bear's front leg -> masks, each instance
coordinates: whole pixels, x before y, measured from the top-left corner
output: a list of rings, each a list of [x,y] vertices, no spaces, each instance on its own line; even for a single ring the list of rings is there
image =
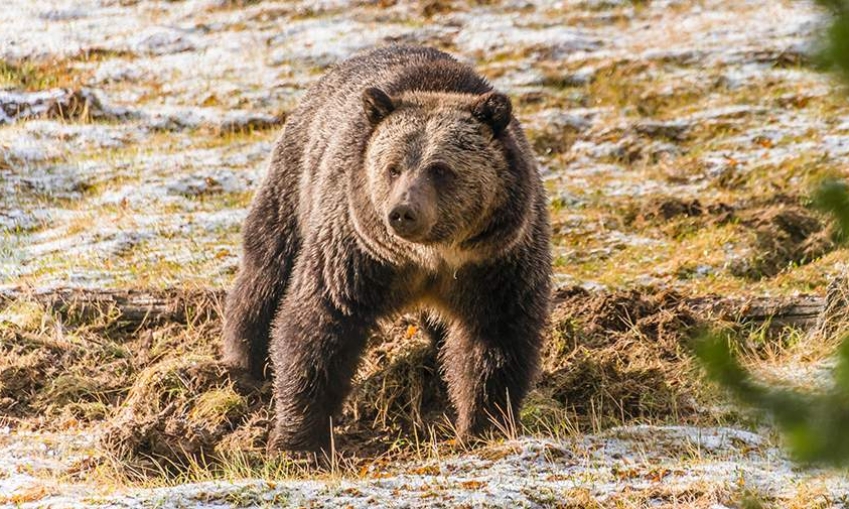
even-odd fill
[[[535,286],[534,278],[491,278],[491,274],[505,275],[508,271],[496,271],[476,277],[468,277],[464,286],[455,295],[456,318],[451,323],[441,357],[450,395],[458,414],[456,426],[459,437],[465,440],[479,435],[494,425],[507,430],[519,421],[519,409],[538,368],[539,351],[542,343],[548,308],[548,281],[543,278],[538,278]]]
[[[269,451],[305,451],[321,455],[329,452],[331,428],[331,417],[338,413],[351,385],[351,381],[373,320],[371,310],[339,306],[334,300],[325,285],[320,271],[296,270],[290,291],[283,301],[274,323],[271,342],[271,359],[273,364],[276,423],[269,442]]]

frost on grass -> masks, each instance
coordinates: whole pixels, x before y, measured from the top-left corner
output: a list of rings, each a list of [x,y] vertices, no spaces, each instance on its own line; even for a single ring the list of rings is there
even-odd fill
[[[625,426],[577,437],[508,440],[462,455],[415,462],[402,462],[387,466],[376,464],[355,477],[332,480],[269,480],[205,481],[164,488],[127,490],[124,494],[89,496],[85,502],[94,507],[132,507],[151,505],[164,508],[281,505],[328,507],[422,507],[467,505],[490,507],[550,507],[572,502],[571,507],[615,507],[624,503],[642,506],[667,506],[673,504],[704,508],[735,507],[744,493],[759,493],[768,503],[804,505],[805,497],[814,492],[832,508],[849,494],[849,487],[841,475],[821,470],[798,474],[766,434],[725,427],[705,428],[685,426]],[[18,499],[22,507],[73,507],[76,499],[46,489]],[[32,437],[12,434],[21,450],[31,446]],[[20,494],[31,477],[13,476]],[[36,464],[36,472],[45,469],[45,464]]]
[[[89,89],[73,90],[59,89],[34,92],[0,92],[0,125],[24,119],[48,117],[72,120],[77,119],[114,119],[124,112],[106,110],[94,92]]]
[[[127,286],[135,274],[156,272],[164,277],[143,278],[143,285],[164,286],[179,281],[229,282],[238,251],[237,225],[211,235],[189,214],[230,210],[233,218],[242,218],[278,127],[306,89],[331,64],[363,48],[395,42],[427,44],[451,50],[513,96],[519,121],[526,125],[552,196],[571,195],[578,206],[554,207],[555,250],[570,253],[556,269],[560,280],[605,288],[650,281],[689,289],[694,283],[687,258],[706,250],[711,283],[740,294],[750,290],[751,270],[740,268],[757,236],[755,223],[709,227],[700,245],[648,222],[638,229],[622,218],[622,210],[665,197],[701,200],[705,206],[747,207],[751,195],[784,194],[803,207],[805,175],[840,171],[849,153],[845,106],[834,99],[836,87],[810,67],[821,16],[810,5],[667,2],[588,2],[487,5],[462,2],[434,2],[419,6],[401,2],[373,4],[187,1],[168,3],[34,3],[15,0],[0,16],[0,24],[16,28],[0,35],[3,65],[0,96],[5,122],[15,122],[0,131],[0,166],[5,194],[0,200],[0,220],[10,247],[0,255],[2,286]],[[80,231],[105,223],[145,240],[139,248],[124,251],[113,270],[104,269],[98,246]],[[791,292],[807,287],[792,260],[759,280],[755,290]],[[25,246],[61,242],[90,245],[90,255],[39,257],[44,249]],[[818,274],[828,272],[828,250],[812,250],[803,260]],[[229,268],[222,273],[215,259],[223,251]],[[658,265],[658,253],[681,253]],[[581,260],[567,269],[566,260]],[[149,227],[133,224],[140,217]]]

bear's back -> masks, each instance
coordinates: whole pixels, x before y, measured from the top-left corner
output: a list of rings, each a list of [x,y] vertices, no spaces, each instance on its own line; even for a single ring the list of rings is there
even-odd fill
[[[491,86],[470,67],[459,62],[450,55],[432,48],[409,46],[390,46],[354,56],[333,68],[308,91],[303,106],[339,104],[353,97],[359,107],[362,91],[369,87],[378,87],[391,96],[398,95],[409,90],[436,91],[481,94],[491,91]]]

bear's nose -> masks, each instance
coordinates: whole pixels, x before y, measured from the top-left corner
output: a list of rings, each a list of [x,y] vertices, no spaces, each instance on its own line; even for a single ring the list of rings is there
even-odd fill
[[[389,214],[389,223],[398,235],[406,237],[416,234],[419,227],[419,214],[410,205],[402,204],[394,207]]]

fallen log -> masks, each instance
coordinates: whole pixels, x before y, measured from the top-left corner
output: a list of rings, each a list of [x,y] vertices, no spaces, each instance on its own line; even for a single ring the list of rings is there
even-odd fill
[[[131,289],[105,289],[101,290],[85,289],[55,289],[57,290],[23,292],[11,291],[0,293],[0,310],[16,300],[24,300],[36,302],[70,322],[85,323],[104,318],[113,325],[125,329],[130,329],[160,325],[164,323],[188,323],[198,319],[218,319],[223,313],[224,291],[216,289],[176,290],[146,291]]]
[[[794,326],[802,328],[810,328],[816,325],[826,305],[826,300],[823,296],[809,295],[804,295],[789,297],[751,297],[747,298],[733,297],[724,297],[712,295],[710,296],[687,299],[687,304],[700,316],[707,318],[714,318],[737,323],[767,323],[774,326]]]
[[[86,322],[104,316],[126,329],[159,325],[163,323],[188,323],[197,319],[218,319],[222,316],[225,291],[220,289],[169,290],[149,291],[128,289],[124,290],[59,289],[46,291],[14,291],[0,292],[0,310],[10,303],[21,299],[35,301],[69,321]],[[826,297],[817,295],[804,295],[788,297],[729,297],[716,295],[682,298],[682,303],[692,309],[696,315],[709,320],[720,320],[742,323],[768,324],[772,326],[793,326],[803,328],[811,328],[815,326],[826,308]],[[553,301],[555,308],[561,300],[556,296],[565,290],[559,289]]]

